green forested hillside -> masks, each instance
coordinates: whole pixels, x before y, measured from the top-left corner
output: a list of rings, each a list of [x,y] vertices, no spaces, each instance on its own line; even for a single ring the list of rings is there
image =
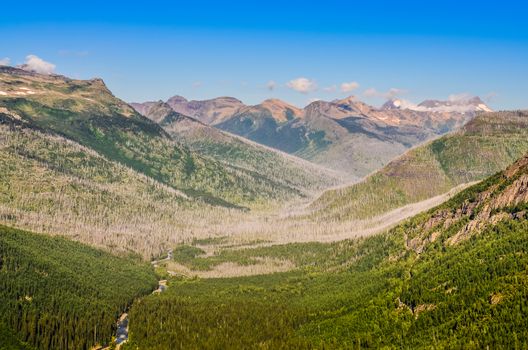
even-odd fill
[[[320,220],[340,220],[369,218],[410,203],[421,201],[446,192],[460,184],[481,180],[506,167],[528,151],[528,112],[502,112],[481,114],[471,121],[461,130],[411,150],[393,161],[358,184],[325,192],[311,204],[312,216]]]
[[[0,67],[0,88],[6,93],[0,97],[0,106],[33,126],[62,135],[94,150],[111,160],[117,161],[167,185],[184,192],[189,196],[216,205],[233,207],[267,205],[271,202],[280,202],[304,196],[303,190],[295,186],[276,181],[239,167],[234,167],[201,157],[175,141],[155,123],[140,115],[124,102],[114,97],[101,80],[97,79],[85,81],[58,76],[45,76],[7,67]]]
[[[88,244],[107,247],[115,251],[135,251],[149,259],[157,256],[168,246],[196,236],[209,235],[206,231],[220,216],[226,222],[232,215],[243,215],[240,211],[201,202],[117,162],[111,160],[88,148],[59,136],[41,131],[18,121],[0,111],[0,219],[2,223],[34,231],[65,235]]]
[[[147,297],[132,306],[130,323],[131,341],[127,349],[228,349],[399,348],[528,348],[528,242],[528,156],[502,172],[463,191],[442,205],[415,217],[384,234],[361,239],[330,244],[300,244],[218,253],[210,259],[251,265],[251,258],[271,257],[290,260],[298,266],[294,271],[259,276],[216,279],[197,279],[175,278],[170,281],[168,292]],[[178,259],[192,267],[193,261]]]
[[[156,124],[134,112],[130,107],[112,95],[100,80],[81,81],[59,76],[45,76],[7,67],[0,68],[0,107],[0,223],[39,232],[66,235],[82,242],[119,251],[134,251],[149,259],[157,256],[171,246],[186,240],[218,235],[230,223],[238,224],[248,209],[265,209],[281,207],[284,203],[305,198],[307,194],[336,182],[327,173],[309,168],[296,176],[297,170],[303,168],[278,156],[274,158],[267,153],[252,153],[245,159],[243,154],[234,156],[240,162],[221,162],[208,155],[202,156],[175,141]],[[237,147],[234,152],[243,151],[243,147]],[[251,158],[256,154],[262,162]]]
[[[115,330],[115,321],[118,316],[135,297],[150,293],[158,284],[152,269],[148,264],[141,262],[138,257],[117,257],[105,252],[62,238],[55,238],[0,226],[0,349],[24,349],[20,342],[24,342],[39,349],[89,349],[92,345],[109,343]]]

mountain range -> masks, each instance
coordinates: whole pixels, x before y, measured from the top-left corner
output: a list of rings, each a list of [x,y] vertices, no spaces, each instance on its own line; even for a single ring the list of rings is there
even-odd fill
[[[395,157],[403,153],[412,146],[461,127],[478,112],[491,110],[477,97],[453,101],[425,101],[417,106],[407,106],[399,100],[391,100],[380,108],[369,106],[352,96],[344,99],[331,101],[315,101],[301,109],[277,99],[270,99],[253,106],[244,105],[240,100],[230,97],[224,97],[200,101],[189,101],[180,96],[174,96],[166,102],[174,111],[197,120],[203,123],[256,142],[291,154],[347,175],[351,178],[362,177],[381,167]],[[131,105],[140,113],[156,121],[150,110],[157,102],[131,103]]]
[[[285,185],[306,189],[310,187],[312,191],[317,191],[332,183],[336,184],[341,181],[339,173],[278,150],[263,145],[206,124],[198,120],[180,113],[173,110],[168,103],[159,101],[148,105],[145,116],[157,123],[172,137],[199,154],[230,166],[257,173],[261,175],[283,181]]]

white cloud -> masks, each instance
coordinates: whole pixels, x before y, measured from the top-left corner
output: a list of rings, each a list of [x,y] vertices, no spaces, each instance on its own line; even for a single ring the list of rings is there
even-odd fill
[[[328,92],[333,92],[337,91],[337,86],[335,85],[331,85],[333,86],[330,86],[323,88],[323,91]]]
[[[390,90],[385,93],[384,97],[388,99],[392,99],[402,95],[405,95],[407,92],[407,90],[400,89],[396,88],[391,88]]]
[[[292,80],[287,83],[287,87],[288,87],[298,92],[305,94],[317,90],[317,85],[315,81],[302,77]]]
[[[52,74],[54,71],[56,67],[55,65],[49,62],[47,62],[35,55],[30,55],[26,56],[26,61],[24,65],[22,67],[27,70],[42,74]]]
[[[192,87],[194,88],[198,88],[202,86],[202,82],[200,81],[195,81],[197,82],[193,82]]]
[[[345,93],[351,92],[359,87],[359,83],[355,82],[345,82],[340,85],[340,87],[341,91]]]
[[[276,87],[276,85],[277,85],[275,81],[271,80],[266,84],[266,86],[269,91],[273,91]]]
[[[4,57],[6,58],[0,59],[0,66],[6,66],[10,64],[10,59],[8,57]]]

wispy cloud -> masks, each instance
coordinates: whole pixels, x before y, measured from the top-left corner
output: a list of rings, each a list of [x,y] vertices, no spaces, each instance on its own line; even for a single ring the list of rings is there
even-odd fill
[[[336,85],[333,85],[323,88],[323,91],[333,93],[331,92],[335,92],[337,91],[337,87]]]
[[[201,81],[196,81],[192,83],[192,87],[194,88],[198,88],[202,86],[203,85]]]
[[[385,92],[379,91],[374,88],[369,88],[362,93],[366,97],[379,97],[387,99],[393,99],[399,96],[406,94],[408,91],[403,89],[393,88],[392,88]]]
[[[26,70],[33,71],[40,74],[50,74],[54,73],[56,66],[53,64],[42,59],[35,55],[27,55],[25,63],[21,67]]]
[[[6,58],[0,59],[0,66],[6,66],[10,64],[10,59],[8,57],[4,57]]]
[[[317,90],[317,85],[315,81],[307,78],[301,77],[296,79],[292,80],[287,83],[287,87],[288,87],[298,92],[305,94]]]
[[[403,89],[393,88],[389,89],[385,94],[385,97],[390,99],[407,94],[408,91]]]
[[[276,86],[277,85],[275,81],[271,80],[266,84],[266,88],[270,91],[271,91],[275,90]]]
[[[498,93],[494,92],[491,92],[484,96],[484,100],[488,103],[495,101],[498,96]]]
[[[363,93],[364,96],[367,97],[375,97],[379,95],[379,92],[374,88],[367,88]]]
[[[357,89],[360,85],[356,82],[354,81],[352,82],[345,82],[340,85],[340,88],[342,92],[347,93]]]

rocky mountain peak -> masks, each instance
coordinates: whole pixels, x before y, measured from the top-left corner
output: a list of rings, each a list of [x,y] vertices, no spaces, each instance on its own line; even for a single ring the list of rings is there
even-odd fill
[[[185,103],[189,101],[185,98],[181,96],[177,95],[176,95],[171,97],[166,101],[169,105],[176,104]]]
[[[332,101],[332,103],[338,104],[341,105],[354,105],[359,101],[356,96],[352,95],[341,99],[337,99]]]

